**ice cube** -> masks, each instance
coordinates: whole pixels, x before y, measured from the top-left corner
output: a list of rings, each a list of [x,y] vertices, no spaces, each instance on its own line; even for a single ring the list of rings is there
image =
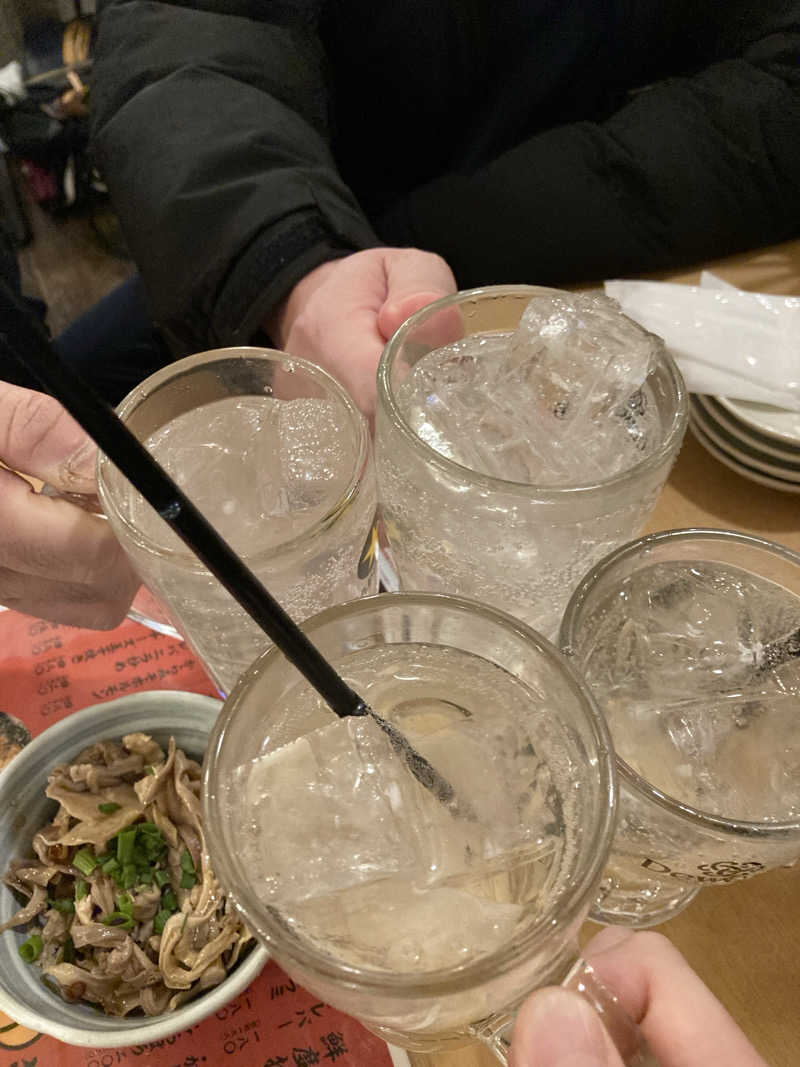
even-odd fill
[[[678,800],[723,817],[750,820],[790,820],[800,814],[800,725],[798,721],[796,699],[790,695],[752,689],[677,701],[627,698],[624,712],[612,703],[606,706],[617,753],[657,788]]]
[[[758,638],[767,623],[752,587],[722,569],[688,563],[677,567],[671,564],[658,564],[641,570],[624,582],[619,593],[626,617],[617,621],[614,614],[598,621],[598,637],[587,667],[593,678],[606,689],[615,690],[645,686],[648,690],[669,696],[671,700],[731,690],[751,679],[757,659]]]
[[[414,867],[417,851],[413,819],[398,819],[396,809],[414,808],[414,780],[394,753],[387,737],[370,717],[349,717],[312,732],[257,759],[243,769],[248,811],[252,811],[258,854],[258,891],[262,898],[273,903],[297,901],[321,895]]]
[[[239,445],[239,469],[234,476],[233,486],[236,496],[232,514],[239,512],[239,521],[249,526],[259,526],[263,538],[263,520],[287,517],[290,508],[285,489],[281,480],[280,465],[281,432],[280,421],[281,403],[269,397],[237,398],[235,413],[208,431],[234,446]],[[243,489],[240,481],[243,472],[249,487]],[[232,495],[229,488],[225,495]]]
[[[649,446],[649,431],[657,416],[648,410],[647,394],[642,388],[661,342],[622,314],[615,302],[602,295],[537,296],[530,302],[515,333],[489,333],[470,336],[431,352],[417,362],[399,390],[400,403],[412,428],[422,440],[444,455],[476,471],[499,478],[531,484],[560,484],[602,480],[638,462]]]
[[[575,294],[556,297],[542,294],[530,301],[512,338],[509,370],[531,364],[536,369],[531,379],[543,411],[548,411],[565,426],[603,415],[610,416],[640,389],[653,365],[659,340],[621,312],[618,303],[602,294]]]
[[[441,454],[471,469],[509,480],[528,480],[535,457],[528,442],[524,440],[520,467],[516,469],[508,456],[520,437],[520,428],[506,410],[507,398],[492,391],[491,385],[507,352],[509,334],[487,334],[465,338],[435,351],[415,365],[414,372],[407,380],[406,390],[413,389],[413,397],[408,405],[407,418],[412,428],[421,439]]]
[[[410,426],[419,437],[438,452],[472,470],[498,478],[532,484],[539,480],[547,453],[542,428],[527,383],[507,373],[510,333],[473,335],[432,352],[417,363],[400,390],[400,400]]]
[[[252,812],[251,835],[255,880],[262,898],[276,905],[311,899],[398,876],[417,890],[481,870],[518,850],[554,854],[556,845],[550,773],[513,722],[483,726],[470,719],[412,732],[407,716],[401,728],[411,742],[469,803],[472,819],[453,812],[418,782],[378,725],[369,717],[349,717],[315,730],[242,767],[236,789],[245,788],[246,810]]]
[[[349,427],[342,422],[340,410],[328,400],[317,398],[282,400],[265,396],[227,397],[179,415],[150,435],[145,445],[217,529],[246,558],[291,539],[323,518],[345,491],[355,464],[355,447]],[[181,542],[162,519],[137,495],[131,502],[131,520],[160,543],[176,550]]]
[[[623,314],[617,303],[601,294],[580,294],[557,296],[546,294],[531,299],[511,340],[506,379],[511,383],[524,377],[533,396],[538,422],[536,429],[537,450],[544,458],[547,470],[560,477],[591,474],[607,477],[619,467],[620,419],[632,449],[643,451],[647,444],[644,416],[645,396],[641,388],[654,363],[661,341]]]

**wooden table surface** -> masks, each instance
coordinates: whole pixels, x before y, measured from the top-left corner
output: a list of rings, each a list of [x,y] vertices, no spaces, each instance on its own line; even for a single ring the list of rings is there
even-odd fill
[[[680,949],[696,971],[721,1000],[771,1067],[798,1067],[800,1063],[800,863],[793,868],[776,870],[746,881],[702,891],[685,912],[658,928]],[[800,550],[800,496],[766,488],[741,477],[708,454],[688,431],[680,456],[647,527],[648,532],[688,526],[708,526],[754,533]],[[796,241],[705,265],[720,276],[744,289],[800,296],[800,240]],[[473,1045],[453,1053],[409,1056],[415,1067],[496,1067],[496,1060],[483,1048]],[[697,283],[699,270],[653,276],[664,280]],[[584,937],[598,928],[587,923]]]

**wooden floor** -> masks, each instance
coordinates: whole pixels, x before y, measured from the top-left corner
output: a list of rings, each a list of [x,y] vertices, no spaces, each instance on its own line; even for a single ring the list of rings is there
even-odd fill
[[[32,202],[26,193],[24,182],[18,182],[19,187],[32,234],[32,241],[18,253],[25,294],[43,299],[48,307],[48,325],[55,336],[109,291],[134,273],[133,263],[125,256],[112,253],[92,225],[92,215],[87,211],[76,211],[64,217],[54,217]],[[104,210],[94,212],[95,221],[108,224],[111,216]]]

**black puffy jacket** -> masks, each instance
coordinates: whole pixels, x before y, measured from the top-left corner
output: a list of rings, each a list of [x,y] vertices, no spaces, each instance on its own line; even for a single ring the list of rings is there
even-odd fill
[[[376,244],[413,245],[438,252],[449,261],[461,287],[499,282],[556,283],[643,272],[790,238],[800,232],[800,0],[254,0],[104,0],[93,85],[94,135],[98,156],[159,320],[195,349],[247,341],[288,288],[312,267],[343,252]]]

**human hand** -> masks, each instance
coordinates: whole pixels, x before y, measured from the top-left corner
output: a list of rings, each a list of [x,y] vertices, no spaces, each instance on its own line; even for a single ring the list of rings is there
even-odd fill
[[[584,955],[603,983],[616,994],[629,1016],[638,1023],[661,1067],[768,1067],[733,1020],[673,945],[661,934],[606,928],[589,943]],[[581,995],[559,988],[539,990],[526,1000],[518,1014],[513,1034],[510,1067],[622,1067],[623,1060],[613,1047],[599,1016]]]
[[[406,318],[432,301],[456,291],[456,284],[450,268],[440,256],[410,248],[373,248],[322,264],[300,281],[265,326],[276,345],[291,354],[314,362],[335,376],[348,390],[361,410],[371,419],[375,411],[376,373],[381,353],[387,341]]]
[[[0,604],[21,612],[67,624],[98,629],[111,629],[123,619],[140,583],[107,521],[65,500],[39,494],[14,469],[42,480],[61,492],[95,494],[97,489],[95,477],[96,447],[63,408],[50,396],[0,382],[0,461],[14,470],[0,466]]]

